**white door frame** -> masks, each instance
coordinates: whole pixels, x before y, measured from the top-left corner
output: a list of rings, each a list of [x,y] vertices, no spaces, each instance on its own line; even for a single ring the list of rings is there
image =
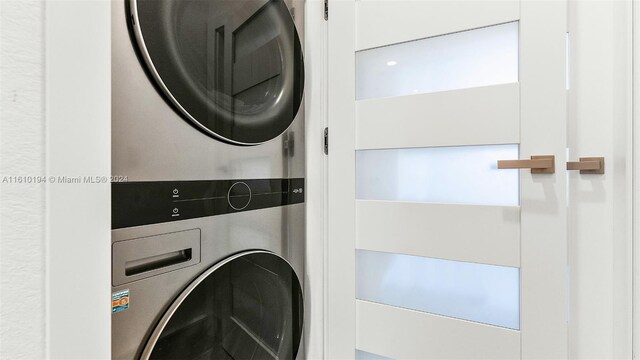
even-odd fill
[[[305,331],[304,336],[306,359],[324,359],[325,290],[326,230],[326,174],[327,158],[324,152],[324,141],[323,137],[327,119],[327,82],[326,78],[327,56],[327,23],[324,18],[324,0],[305,0],[305,97],[306,165],[306,240],[305,273]]]
[[[632,334],[633,340],[633,360],[640,359],[640,194],[637,193],[640,191],[640,0],[633,0],[633,70],[633,185],[632,189],[633,207],[633,265],[632,269],[633,275],[633,289],[632,302],[633,306],[632,310],[633,326]]]
[[[336,153],[348,155],[339,157],[339,161],[328,161],[327,172],[327,243],[325,279],[326,283],[325,308],[325,359],[352,359],[355,355],[355,325],[356,314],[355,309],[355,219],[355,205],[341,210],[342,203],[341,199],[355,199],[355,186],[340,186],[337,181],[332,183],[331,178],[332,174],[342,174],[344,184],[355,184],[355,109],[352,105],[342,108],[331,104],[342,104],[339,94],[331,91],[331,85],[335,83],[348,88],[355,89],[355,83],[348,66],[340,67],[335,64],[355,64],[355,29],[351,15],[355,5],[353,1],[336,0],[329,2],[328,47],[328,106],[327,117],[329,126],[332,118],[342,118],[354,120],[346,122],[341,129],[329,129],[329,155]],[[339,35],[347,39],[339,45],[331,44],[331,39]],[[330,222],[331,214],[340,212],[344,215],[340,218]],[[350,325],[344,326],[345,322]]]
[[[632,198],[633,112],[633,62],[632,1],[571,1],[569,5],[570,77],[569,102],[570,106],[568,139],[569,157],[572,162],[583,156],[604,156],[606,160],[606,173],[599,177],[570,172],[568,177],[569,189],[569,226],[570,234],[569,255],[570,277],[569,354],[571,358],[630,358],[632,350],[632,240],[633,204]]]
[[[47,181],[46,190],[46,279],[46,357],[53,359],[111,359],[111,353],[111,240],[111,203],[110,182],[98,184],[83,183],[75,184],[63,184],[57,181],[57,176],[111,176],[111,5],[109,0],[86,1],[80,0],[67,1],[47,0],[45,4],[45,42],[46,150],[46,177],[55,179]]]

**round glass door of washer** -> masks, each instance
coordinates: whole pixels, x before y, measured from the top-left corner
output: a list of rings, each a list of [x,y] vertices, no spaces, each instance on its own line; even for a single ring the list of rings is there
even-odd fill
[[[206,134],[224,141],[239,145],[256,145],[270,140],[282,134],[293,121],[301,105],[304,85],[304,67],[301,44],[292,16],[283,0],[128,0],[134,38],[148,71],[159,89],[178,112]]]
[[[302,291],[299,280],[289,263],[279,256],[265,251],[249,251],[231,257],[210,268],[190,284],[178,297],[166,312],[154,330],[142,354],[141,359],[295,359],[300,344],[303,328],[303,304]]]

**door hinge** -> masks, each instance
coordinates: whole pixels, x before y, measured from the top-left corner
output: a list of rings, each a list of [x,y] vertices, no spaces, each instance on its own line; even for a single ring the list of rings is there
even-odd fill
[[[284,151],[289,157],[293,157],[294,155],[294,149],[295,141],[294,143],[295,135],[293,131],[292,132],[286,133],[284,137]]]
[[[328,155],[329,147],[328,136],[328,128],[325,128],[324,131],[324,151],[325,155]]]
[[[328,0],[324,0],[324,20],[328,20]]]

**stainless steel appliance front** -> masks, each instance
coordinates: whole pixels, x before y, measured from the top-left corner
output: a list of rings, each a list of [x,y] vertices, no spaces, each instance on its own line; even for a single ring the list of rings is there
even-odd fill
[[[214,270],[233,257],[254,252],[272,254],[289,265],[300,288],[303,282],[304,230],[305,125],[302,92],[289,94],[300,82],[296,75],[301,65],[292,66],[290,60],[276,60],[275,50],[295,59],[295,46],[284,46],[291,31],[283,22],[283,4],[295,23],[300,43],[304,42],[303,1],[159,0],[113,1],[112,12],[112,174],[128,178],[128,184],[114,184],[114,194],[126,194],[118,209],[126,208],[129,198],[132,222],[121,222],[112,230],[113,280],[112,325],[112,354],[115,359],[139,358],[162,319],[189,286],[201,276]],[[156,9],[161,14],[174,17],[173,24],[194,9],[184,5],[210,3],[208,17],[216,17],[215,5],[244,3],[256,10],[256,16],[244,16],[245,25],[234,24],[238,45],[234,56],[216,54],[215,50],[229,49],[229,39],[217,48],[214,43],[181,43],[195,27],[176,28],[174,49],[181,52],[167,57],[179,61],[171,65],[179,69],[207,54],[231,63],[225,65],[236,74],[232,78],[216,76],[222,65],[209,66],[209,79],[190,84],[196,87],[209,84],[214,91],[186,92],[166,81],[164,89],[159,80],[166,80],[157,61],[149,64],[158,54],[146,58],[137,36],[145,35],[144,17],[154,13],[147,8],[147,15],[134,14],[131,7],[152,1],[165,7]],[[219,342],[230,357],[251,357],[237,349],[255,347],[254,359],[274,355],[303,357],[302,345],[294,352],[286,352],[287,346],[254,335],[250,327],[259,328],[251,309],[273,309],[278,303],[252,302],[265,291],[246,297],[231,297],[226,304],[249,307],[237,312],[245,335]],[[171,213],[166,213],[161,202],[156,206],[145,206],[145,199],[156,199],[156,193],[148,189],[162,189],[165,184],[196,186],[199,196],[166,200]],[[203,114],[194,104],[189,108],[184,99],[203,93],[212,96]],[[289,301],[280,301],[281,313],[292,319],[300,300],[293,292]],[[226,31],[212,21],[208,26],[212,32],[206,39],[213,39]],[[295,341],[297,328],[290,322],[282,333]],[[279,19],[270,31],[255,31],[269,24],[275,13]],[[116,186],[140,186],[131,193],[119,191]],[[263,130],[270,119],[278,125],[270,133]],[[192,200],[191,206],[172,206],[176,200]],[[187,70],[185,77],[198,79],[196,70]],[[235,295],[242,293],[242,283],[230,281],[236,285]],[[279,280],[284,287],[291,278],[284,274]],[[277,324],[277,319],[264,319],[264,324]],[[211,125],[222,117],[224,126]],[[167,28],[158,28],[160,40]],[[259,58],[268,59],[269,65],[260,64]],[[239,135],[252,129],[256,135]],[[259,268],[260,259],[249,261]],[[199,315],[218,314],[204,311]],[[256,74],[246,75],[253,68]],[[215,193],[209,200],[208,191]],[[245,273],[233,268],[234,273]]]

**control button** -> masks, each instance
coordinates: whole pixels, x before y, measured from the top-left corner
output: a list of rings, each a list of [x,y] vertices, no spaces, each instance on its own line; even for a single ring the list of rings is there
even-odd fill
[[[229,188],[227,199],[230,206],[235,210],[242,210],[246,208],[249,204],[251,200],[251,190],[247,184],[243,182],[236,182]]]
[[[171,217],[172,216],[173,217],[177,217],[181,216],[179,214],[179,209],[177,208],[173,208],[172,213]]]
[[[178,198],[179,196],[179,190],[176,188],[174,188],[172,192],[174,198]]]

